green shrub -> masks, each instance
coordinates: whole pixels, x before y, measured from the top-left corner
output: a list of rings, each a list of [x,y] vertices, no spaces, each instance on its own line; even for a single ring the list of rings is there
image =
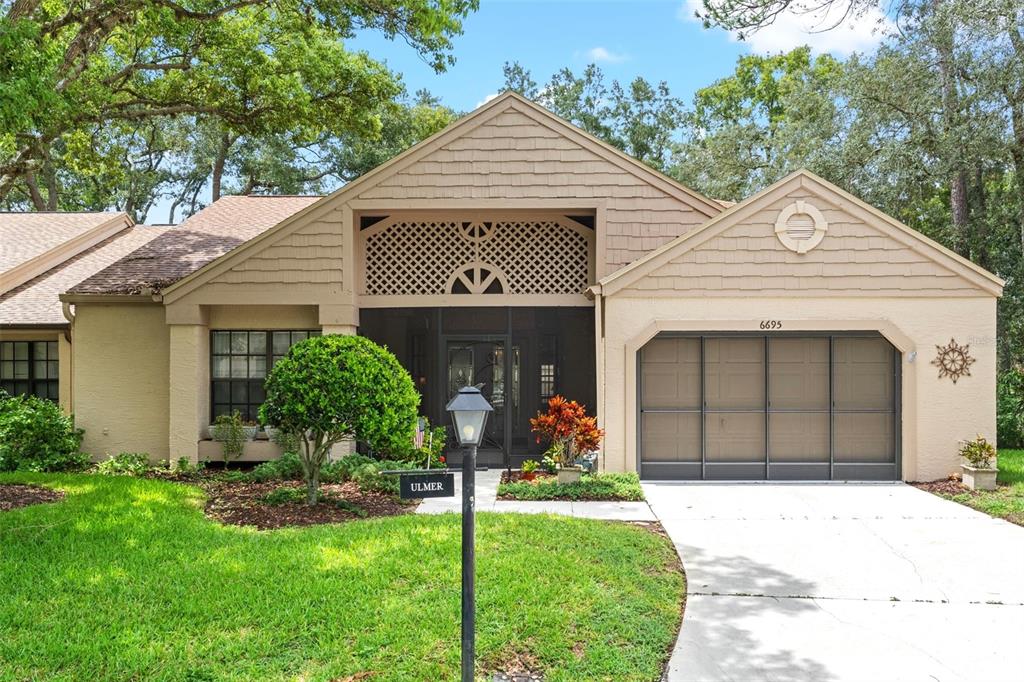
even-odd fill
[[[109,475],[142,476],[151,469],[148,453],[142,453],[122,452],[115,456],[111,456],[107,459],[98,463],[95,468],[96,474]]]
[[[275,429],[270,439],[281,448],[284,454],[298,454],[301,447],[301,439],[299,434],[285,431],[279,429]]]
[[[223,460],[226,469],[231,462],[240,458],[244,450],[244,445],[247,439],[245,434],[244,425],[239,411],[235,410],[231,413],[218,415],[215,420],[211,434],[213,439],[221,443]]]
[[[274,505],[278,505],[303,501],[307,495],[303,489],[294,487],[280,487],[272,491],[263,497],[262,501],[267,504]]]
[[[429,462],[429,467],[438,467],[442,465],[446,443],[447,433],[444,427],[431,427],[429,421],[425,417],[421,417],[424,430],[423,444],[416,448],[413,438],[391,451],[376,453],[383,456],[383,458],[415,464],[417,468],[427,467]]]
[[[205,462],[199,461],[194,464],[186,457],[180,457],[177,461],[173,471],[180,476],[196,476],[202,473],[205,468]]]
[[[539,468],[540,464],[535,460],[531,459],[527,459],[522,463],[521,470],[524,473],[533,473]]]
[[[352,480],[354,471],[365,465],[370,464],[377,465],[377,460],[358,454],[351,454],[340,458],[327,464],[322,468],[321,477],[322,481],[330,483],[341,483]]]
[[[302,465],[298,455],[293,452],[285,452],[280,458],[259,464],[247,475],[251,481],[264,482],[274,480],[303,480]]]
[[[983,469],[992,468],[996,460],[997,453],[994,445],[982,436],[978,435],[974,440],[963,442],[959,451],[960,456],[968,462],[970,466]]]
[[[312,505],[317,500],[321,471],[333,445],[347,438],[354,438],[369,445],[374,452],[391,452],[403,447],[412,439],[419,397],[409,374],[388,350],[363,337],[343,335],[328,335],[308,339],[292,346],[287,355],[276,363],[265,383],[266,399],[259,411],[262,424],[291,433],[307,434],[299,453],[307,486],[307,502]]]
[[[1002,372],[999,376],[997,387],[997,440],[1000,448],[1024,448],[1024,369],[1017,368]]]
[[[551,479],[534,482],[525,482],[503,483],[499,485],[498,495],[520,500],[605,500],[642,501],[644,497],[637,473],[600,473],[583,475],[578,482],[563,484]]]
[[[59,406],[51,401],[32,396],[9,396],[0,390],[0,471],[67,471],[83,469],[89,465],[89,456],[79,452],[83,431],[75,428],[73,418],[63,414]]]

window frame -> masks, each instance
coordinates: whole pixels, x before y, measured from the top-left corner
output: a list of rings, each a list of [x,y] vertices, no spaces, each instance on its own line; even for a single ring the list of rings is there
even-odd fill
[[[17,339],[0,341],[0,387],[12,395],[31,395],[60,404],[60,358],[59,339]],[[15,362],[27,362],[28,372],[25,378],[15,377]],[[22,360],[17,358],[17,347],[20,343],[28,346],[27,358]],[[12,371],[12,378],[2,378],[2,366],[11,363]],[[39,360],[36,356],[36,344],[45,344],[45,357]],[[39,361],[46,364],[45,376],[39,377],[35,367]],[[11,346],[11,358],[7,358],[4,352],[6,346]],[[23,383],[27,385],[27,391],[18,391],[16,386]],[[46,395],[40,395],[38,391],[39,386],[46,386]],[[54,376],[51,376],[51,362],[55,368]]]
[[[258,410],[264,400],[253,401],[252,397],[254,385],[260,391],[275,362],[287,354],[287,350],[283,354],[274,352],[273,338],[275,333],[289,333],[289,350],[297,342],[323,334],[321,329],[247,329],[211,329],[209,333],[209,423],[213,424],[219,414],[240,410],[244,421],[257,420]],[[232,371],[230,358],[246,358],[246,377],[231,377]],[[245,352],[234,352],[231,347],[231,333],[247,335]],[[263,377],[251,377],[250,358],[265,357]],[[252,334],[264,334],[264,351],[260,353],[249,352]],[[217,334],[229,334],[228,353],[220,353],[216,351],[216,342]],[[215,367],[218,358],[229,358],[228,376],[217,377]],[[227,402],[217,400],[218,385],[227,384],[228,398]],[[235,384],[245,384],[245,400],[235,400]],[[299,333],[307,334],[305,339],[291,341],[291,335]],[[218,407],[226,407],[226,411],[218,412]]]

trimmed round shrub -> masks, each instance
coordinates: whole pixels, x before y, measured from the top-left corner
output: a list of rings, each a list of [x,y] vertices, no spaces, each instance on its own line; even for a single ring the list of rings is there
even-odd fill
[[[266,381],[266,399],[260,410],[261,423],[290,433],[305,434],[299,448],[310,504],[316,501],[321,469],[333,445],[347,438],[365,442],[373,451],[388,452],[401,448],[411,441],[416,424],[419,395],[408,373],[391,352],[362,336],[328,335],[308,339],[293,346],[285,357],[276,363]]]
[[[0,471],[64,471],[81,469],[89,465],[89,457],[79,452],[83,430],[75,429],[73,418],[64,414],[58,405],[51,401],[32,396],[9,396],[0,390]]]

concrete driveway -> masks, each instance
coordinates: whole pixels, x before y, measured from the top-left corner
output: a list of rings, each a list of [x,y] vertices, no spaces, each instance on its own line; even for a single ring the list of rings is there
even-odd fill
[[[688,595],[682,629],[667,674],[667,680],[1024,680],[1018,654],[1024,633],[1024,530],[906,485],[643,484],[649,503],[676,544],[688,578]]]

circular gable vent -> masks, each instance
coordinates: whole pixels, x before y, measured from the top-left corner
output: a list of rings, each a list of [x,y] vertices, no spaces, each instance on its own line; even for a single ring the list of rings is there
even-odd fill
[[[812,205],[800,199],[782,210],[775,224],[775,231],[778,238],[785,247],[797,253],[805,253],[819,244],[827,231],[828,225],[820,211]]]

